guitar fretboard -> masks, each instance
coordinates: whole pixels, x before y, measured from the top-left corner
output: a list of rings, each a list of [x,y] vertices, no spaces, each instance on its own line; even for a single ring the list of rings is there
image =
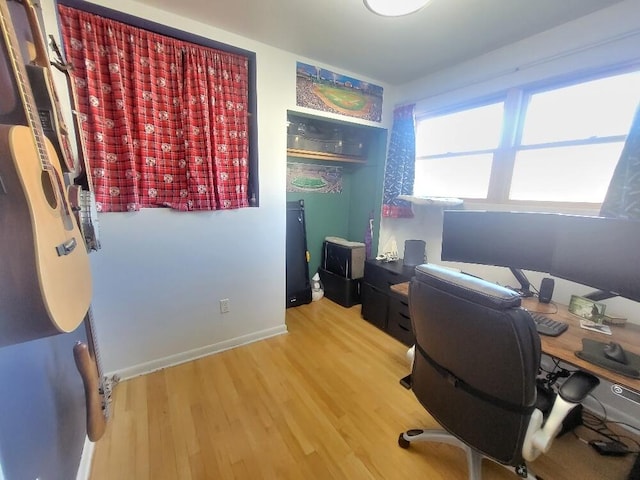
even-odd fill
[[[16,48],[18,43],[12,27],[7,22],[6,13],[2,10],[1,21],[6,43],[6,47],[13,67],[14,74],[22,101],[25,114],[33,135],[35,144],[39,154],[39,159],[44,170],[52,168],[50,162],[48,162],[46,149],[44,141],[42,137],[42,126],[40,122],[39,116],[34,110],[34,101],[30,89],[30,85],[26,80],[23,70],[23,66],[20,52]]]

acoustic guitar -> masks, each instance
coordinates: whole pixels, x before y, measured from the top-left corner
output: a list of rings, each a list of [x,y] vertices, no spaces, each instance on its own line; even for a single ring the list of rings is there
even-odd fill
[[[44,136],[16,36],[12,26],[7,0],[0,0],[0,24],[5,55],[10,63],[17,91],[23,107],[27,125],[0,125],[0,244],[2,253],[0,257],[0,346],[73,330],[81,323],[89,307],[92,292],[89,259],[78,227],[73,216],[66,193],[59,161],[51,142]]]

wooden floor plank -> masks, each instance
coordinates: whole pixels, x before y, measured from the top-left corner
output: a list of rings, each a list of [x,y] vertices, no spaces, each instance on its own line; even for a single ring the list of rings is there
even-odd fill
[[[288,333],[120,383],[115,389],[112,419],[102,440],[95,444],[91,480],[133,479],[138,480],[177,479],[181,480],[220,479],[315,479],[384,480],[404,478],[427,478],[431,480],[467,480],[466,460],[461,451],[447,445],[418,444],[405,451],[397,446],[398,433],[411,428],[438,428],[410,391],[400,386],[399,379],[407,373],[406,347],[360,318],[360,306],[345,309],[325,298],[320,301],[287,310]],[[625,480],[633,458],[601,457],[571,434],[556,441],[550,452],[531,464],[532,470],[548,480]],[[514,475],[497,465],[484,461],[483,472],[488,480],[514,480]]]

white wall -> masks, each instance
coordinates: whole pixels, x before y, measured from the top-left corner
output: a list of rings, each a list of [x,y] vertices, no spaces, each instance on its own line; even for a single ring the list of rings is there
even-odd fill
[[[233,211],[180,213],[165,209],[148,209],[132,213],[108,213],[99,215],[102,249],[90,255],[94,286],[93,308],[105,371],[127,377],[268,336],[285,332],[285,231],[286,109],[295,109],[295,61],[315,62],[218,29],[134,2],[118,2],[118,8],[123,12],[255,52],[257,57],[257,93],[260,207]],[[43,7],[48,33],[57,31],[52,0],[44,0]],[[230,313],[220,314],[218,300],[225,298],[230,300]],[[337,72],[349,74],[388,88],[383,83],[334,68]],[[95,3],[114,9],[113,3],[101,1]],[[383,117],[389,118],[387,106]]]
[[[481,56],[453,67],[414,81],[402,86],[400,103],[417,102],[418,112],[452,105],[517,86],[561,76],[573,75],[626,63],[640,61],[638,46],[640,39],[640,25],[637,19],[640,15],[640,0],[626,0],[612,6]]]
[[[507,90],[512,87],[561,76],[572,75],[609,68],[616,65],[640,63],[640,23],[640,0],[627,0],[611,7],[427,77],[403,86],[399,103],[416,103],[416,113],[424,112],[462,103],[468,100]],[[504,285],[518,285],[507,268],[440,262],[442,227],[442,209],[437,207],[416,206],[414,219],[383,219],[379,247],[381,252],[386,242],[395,239],[401,256],[405,239],[421,239],[427,242],[427,261],[456,267]],[[638,405],[615,397],[609,393],[610,383],[604,382],[595,395],[607,404],[608,411],[613,417],[637,425],[640,412]],[[632,321],[640,324],[640,304],[619,298],[605,301],[608,312],[626,316]],[[556,278],[553,300],[567,305],[572,294],[585,294],[593,289]],[[538,287],[544,275],[536,272],[525,272],[532,284]],[[500,210],[506,207],[498,205],[467,205],[467,207]],[[586,404],[596,412],[601,412],[600,407],[594,402]],[[577,211],[575,213],[597,214],[599,212]]]

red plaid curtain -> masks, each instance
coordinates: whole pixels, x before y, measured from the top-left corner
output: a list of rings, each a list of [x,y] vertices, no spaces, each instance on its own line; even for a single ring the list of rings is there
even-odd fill
[[[59,5],[64,43],[68,61],[73,65],[72,80],[75,84],[88,160],[99,211],[133,211],[148,207],[168,207],[184,211],[230,209],[248,206],[247,192],[248,174],[248,61],[246,57],[196,45],[157,34],[75,9]]]

